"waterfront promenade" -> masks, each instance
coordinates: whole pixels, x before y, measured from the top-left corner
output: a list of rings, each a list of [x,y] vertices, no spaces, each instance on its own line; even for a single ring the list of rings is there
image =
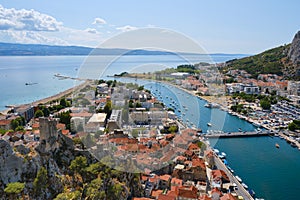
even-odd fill
[[[214,157],[215,163],[217,167],[217,168],[222,170],[226,173],[229,178],[231,183],[235,183],[236,184],[236,188],[235,191],[237,194],[238,195],[243,197],[244,199],[245,200],[254,200],[254,199],[249,193],[242,185],[237,179],[228,169],[226,166],[218,156],[214,153]]]
[[[252,137],[263,136],[267,136],[274,135],[274,133],[266,131],[262,131],[260,132],[231,132],[215,133],[208,133],[204,134],[204,137],[209,138],[224,138],[241,137]]]

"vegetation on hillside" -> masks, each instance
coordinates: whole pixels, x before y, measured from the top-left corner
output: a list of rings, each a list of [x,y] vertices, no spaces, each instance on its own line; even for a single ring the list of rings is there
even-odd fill
[[[240,59],[236,59],[232,60],[226,62],[227,67],[225,67],[224,71],[226,72],[230,70],[231,69],[235,69],[244,70],[251,74],[253,78],[258,78],[256,77],[260,74],[272,74],[283,75],[284,66],[287,59],[287,56],[290,45],[286,45],[271,49],[257,55],[252,56]]]

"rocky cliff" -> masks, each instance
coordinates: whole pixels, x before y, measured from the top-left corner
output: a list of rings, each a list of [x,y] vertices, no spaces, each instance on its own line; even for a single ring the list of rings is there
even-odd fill
[[[295,36],[291,44],[290,49],[288,55],[288,57],[291,62],[291,73],[298,79],[299,79],[300,73],[300,31],[298,31]]]

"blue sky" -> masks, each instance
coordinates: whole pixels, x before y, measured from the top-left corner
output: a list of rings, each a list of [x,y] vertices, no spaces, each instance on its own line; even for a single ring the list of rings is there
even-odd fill
[[[294,35],[300,28],[299,14],[300,8],[300,1],[294,0],[287,1],[273,0],[265,0],[261,1],[255,0],[248,1],[236,0],[185,0],[153,0],[149,1],[133,0],[111,0],[107,1],[95,0],[80,1],[62,0],[1,0],[0,25],[0,41],[6,42],[36,43],[74,45],[96,46],[103,41],[121,32],[137,28],[150,27],[157,27],[170,29],[186,35],[194,40],[210,53],[257,53],[272,47],[291,42]],[[25,15],[30,15],[30,20],[24,20]]]

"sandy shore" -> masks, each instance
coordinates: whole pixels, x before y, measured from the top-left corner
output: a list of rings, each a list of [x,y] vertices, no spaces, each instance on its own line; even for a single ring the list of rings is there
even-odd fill
[[[85,82],[81,84],[74,87],[68,89],[59,93],[42,99],[35,101],[31,103],[25,104],[16,105],[13,107],[20,107],[32,105],[33,106],[37,106],[39,104],[45,104],[52,101],[65,97],[71,97],[73,92],[77,90],[79,90],[85,87],[90,83],[89,81],[85,81]],[[6,115],[9,110],[12,110],[10,109],[5,109],[7,110],[0,111],[0,114]]]

